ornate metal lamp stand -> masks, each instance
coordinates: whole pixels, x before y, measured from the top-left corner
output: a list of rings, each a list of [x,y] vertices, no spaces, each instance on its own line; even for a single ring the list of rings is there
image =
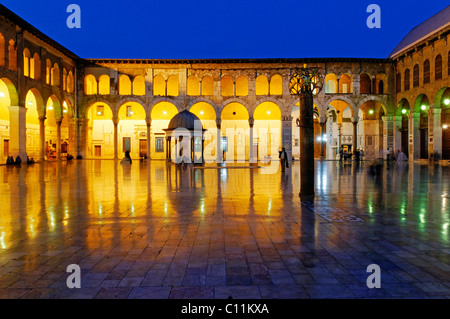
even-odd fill
[[[315,195],[315,180],[314,157],[314,96],[317,96],[323,87],[323,78],[318,69],[312,68],[307,68],[306,66],[302,69],[296,70],[291,77],[289,88],[291,94],[299,95],[300,103],[300,116],[297,121],[300,131],[300,159],[301,185],[299,195],[302,203],[313,203]]]

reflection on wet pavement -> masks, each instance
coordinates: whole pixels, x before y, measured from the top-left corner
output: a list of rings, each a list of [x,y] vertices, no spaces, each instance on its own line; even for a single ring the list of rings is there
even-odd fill
[[[228,168],[177,166],[161,161],[136,161],[130,166],[123,166],[113,161],[85,161],[45,163],[19,167],[0,166],[0,298],[226,298],[230,296],[237,298],[421,298],[450,296],[450,256],[449,233],[450,167],[410,164],[385,166],[380,176],[367,175],[367,166],[330,161],[316,162],[316,200],[313,207],[301,206],[299,198],[300,168],[297,162],[286,173],[264,174],[264,167],[252,168],[237,164]],[[77,263],[82,269],[82,289],[68,289],[66,266]],[[374,263],[381,267],[382,289],[367,289],[367,266]]]

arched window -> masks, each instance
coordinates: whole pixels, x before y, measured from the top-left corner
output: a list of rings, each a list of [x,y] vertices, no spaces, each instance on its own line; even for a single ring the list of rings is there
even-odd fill
[[[69,93],[73,93],[74,91],[74,77],[72,71],[69,71],[67,78],[67,92]]]
[[[90,74],[86,76],[85,77],[85,94],[88,95],[96,95],[97,93],[97,82],[95,76],[94,76]]]
[[[60,71],[59,66],[56,62],[51,70],[51,85],[54,86],[59,86],[60,84]]]
[[[25,48],[23,52],[23,75],[26,77],[30,77],[30,64],[31,54],[28,48]]]
[[[352,78],[350,75],[346,74],[342,74],[340,79],[339,80],[339,93],[345,93],[343,94],[352,93]]]
[[[51,62],[48,58],[46,61],[46,84],[51,84],[51,68],[52,70]]]
[[[119,89],[119,95],[131,95],[132,88],[131,87],[131,82],[130,78],[126,75],[122,74],[124,75],[120,75],[119,80],[119,86],[118,91]]]
[[[110,93],[110,77],[107,75],[101,75],[99,78],[99,94],[102,95],[109,95]]]
[[[145,80],[144,76],[140,75],[139,75],[135,77],[133,81],[133,95],[145,95]]]
[[[424,63],[423,68],[424,66],[423,76],[423,80],[424,84],[430,83],[430,64],[429,60],[426,60]]]
[[[383,80],[380,80],[378,83],[378,94],[384,94],[384,84]]]
[[[449,50],[447,62],[448,66],[448,74],[447,74],[450,78],[450,52]]]
[[[435,80],[441,80],[442,78],[442,57],[441,55],[437,55],[435,59]]]
[[[221,95],[224,96],[234,96],[234,83],[232,78],[230,77],[232,76],[223,76],[221,80]]]
[[[166,82],[162,75],[155,75],[153,81],[153,95],[156,96],[165,96],[166,94]]]
[[[247,96],[248,94],[248,78],[242,75],[238,77],[236,81],[236,96]]]
[[[17,51],[16,47],[15,42],[14,40],[10,40],[9,43],[8,51],[9,63],[9,70],[13,71],[17,71]]]
[[[275,75],[273,75],[270,82],[270,95],[282,95],[283,93],[283,84],[281,75],[277,74]]]
[[[406,69],[404,73],[404,91],[408,91],[410,88],[410,70],[408,69]]]
[[[63,91],[67,91],[67,72],[66,68],[63,68]]]
[[[4,67],[5,65],[5,55],[6,49],[5,44],[5,40],[2,34],[0,32],[0,66]]]
[[[269,95],[269,83],[267,77],[263,75],[261,75],[257,77],[255,83],[256,95]]]
[[[200,83],[196,76],[194,75],[192,75],[188,77],[187,82],[187,95],[190,96],[196,96],[200,95]]]
[[[179,94],[179,80],[178,75],[170,75],[167,81],[167,96],[178,96]]]
[[[39,80],[41,77],[41,67],[40,58],[37,52],[33,56],[32,62],[31,65],[31,77],[34,79]]]
[[[419,66],[417,63],[414,67],[413,72],[413,87],[418,87],[419,85],[419,80],[420,76],[419,71]]]
[[[360,93],[363,94],[370,94],[371,92],[371,79],[369,75],[364,73],[360,75]]]
[[[202,80],[201,87],[202,85],[202,95],[208,96],[214,95],[214,81],[212,77],[210,76],[205,76]]]

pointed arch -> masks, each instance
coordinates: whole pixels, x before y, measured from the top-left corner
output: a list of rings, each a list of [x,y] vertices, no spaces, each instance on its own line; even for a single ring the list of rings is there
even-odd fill
[[[110,78],[109,76],[104,74],[99,77],[99,85],[98,83],[99,93],[101,95],[110,95]]]
[[[156,96],[165,96],[166,94],[166,82],[163,76],[159,74],[157,75],[155,75],[153,79],[153,95]]]
[[[192,75],[187,78],[187,95],[190,96],[199,96],[200,94],[200,82],[195,75]]]
[[[224,96],[234,96],[234,83],[232,77],[228,75],[224,76],[223,76],[221,80],[221,95]]]
[[[118,86],[119,95],[131,95],[132,91],[132,86],[131,81],[128,75],[123,74],[119,76],[119,88]]]
[[[269,83],[267,77],[264,75],[260,75],[256,78],[255,83],[256,95],[269,95]]]
[[[91,74],[89,74],[85,76],[84,83],[84,93],[87,95],[97,95],[97,82],[95,76]]]
[[[202,91],[202,96],[210,96],[214,95],[214,79],[212,78],[213,77],[208,75],[204,77],[203,78],[201,83]]]
[[[270,81],[270,95],[282,95],[283,93],[283,80],[281,75],[277,74],[276,74],[274,75],[273,75]]]
[[[174,74],[172,75],[170,75],[167,80],[167,96],[179,96],[179,79],[178,75]]]
[[[137,95],[141,96],[145,95],[146,88],[146,84],[144,76],[140,75],[139,75],[135,77],[133,81],[133,95]]]
[[[246,76],[242,75],[238,77],[236,81],[236,96],[248,96],[248,80]]]

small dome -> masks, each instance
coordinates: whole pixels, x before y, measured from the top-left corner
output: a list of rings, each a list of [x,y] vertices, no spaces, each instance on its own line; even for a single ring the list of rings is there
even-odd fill
[[[189,130],[194,130],[195,126],[195,122],[196,120],[200,121],[200,119],[194,114],[187,110],[184,110],[173,117],[170,122],[167,130],[174,130],[178,128],[185,128]]]

